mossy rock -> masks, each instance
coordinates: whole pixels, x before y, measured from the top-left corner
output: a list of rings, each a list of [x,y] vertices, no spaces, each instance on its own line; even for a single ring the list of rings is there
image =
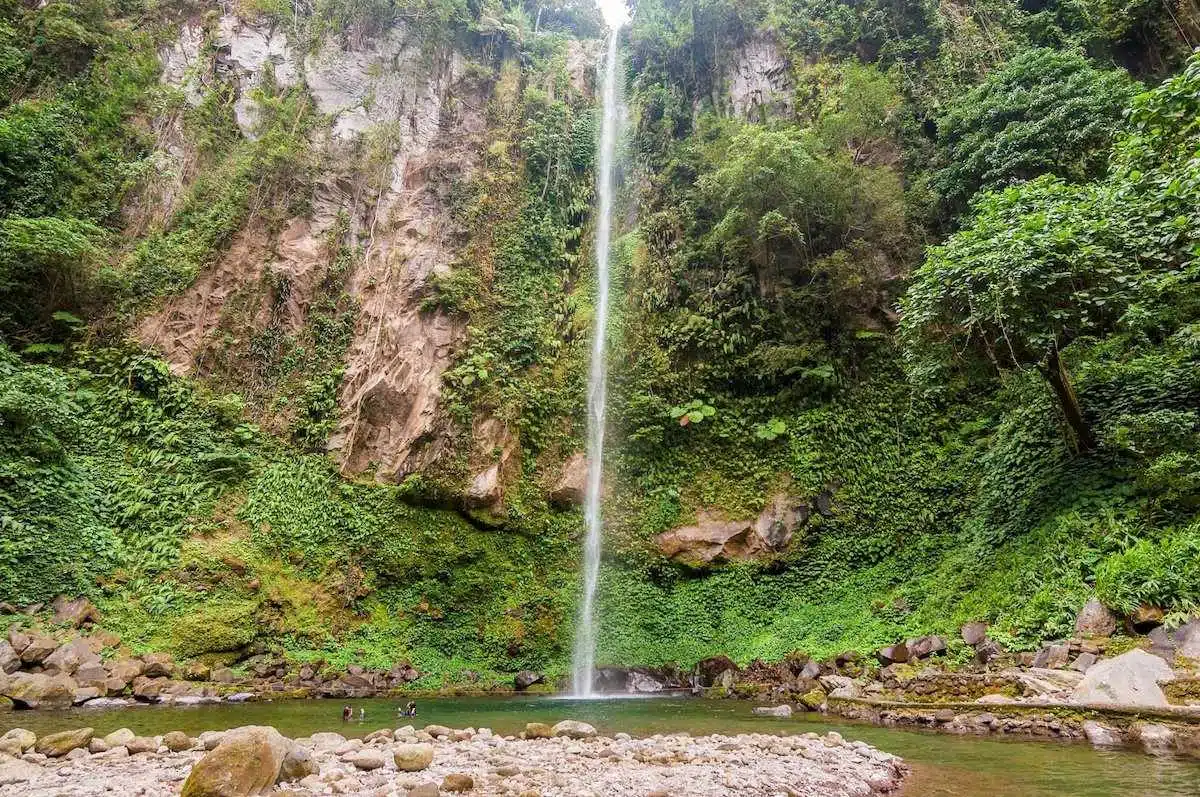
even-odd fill
[[[807,708],[811,710],[818,710],[826,702],[826,694],[821,688],[815,688],[801,696],[799,701]]]
[[[216,603],[206,606],[200,610],[179,618],[174,623],[171,636],[173,649],[183,657],[196,657],[214,653],[226,653],[236,651],[248,645],[257,634],[258,628],[255,618],[255,604],[248,602]]]

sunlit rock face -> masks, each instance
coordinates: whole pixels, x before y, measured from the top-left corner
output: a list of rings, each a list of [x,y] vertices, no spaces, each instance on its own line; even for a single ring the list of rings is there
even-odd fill
[[[428,467],[446,452],[446,422],[439,410],[442,377],[462,343],[465,331],[459,320],[421,304],[430,295],[432,278],[448,273],[465,245],[466,232],[450,212],[450,192],[476,175],[488,142],[486,112],[490,102],[512,103],[519,83],[468,72],[463,54],[432,44],[401,23],[374,36],[327,36],[313,49],[291,41],[284,27],[227,13],[214,20],[183,25],[177,40],[160,50],[163,84],[180,92],[185,103],[196,107],[215,86],[233,88],[235,121],[243,136],[253,141],[262,127],[257,89],[303,87],[325,122],[311,133],[318,168],[305,210],[280,224],[249,221],[189,288],[165,301],[139,322],[137,340],[159,350],[176,373],[207,374],[232,340],[241,345],[270,328],[288,336],[302,330],[327,284],[335,235],[358,256],[343,282],[357,315],[344,363],[335,428],[326,445],[347,471],[395,481]],[[153,122],[162,178],[148,182],[127,210],[129,226],[140,231],[167,222],[196,176],[196,154],[181,125],[179,112]],[[595,43],[572,42],[565,92],[582,94],[594,90]],[[494,479],[485,478],[493,463],[482,463],[467,493],[489,493],[472,502],[500,506],[492,497],[507,476],[506,464],[495,468]]]

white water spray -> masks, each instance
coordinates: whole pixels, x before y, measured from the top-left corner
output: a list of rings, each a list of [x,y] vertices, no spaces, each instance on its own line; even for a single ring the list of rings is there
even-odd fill
[[[600,564],[602,520],[601,511],[602,475],[606,406],[606,337],[609,308],[609,267],[612,227],[614,157],[617,133],[618,101],[617,82],[617,44],[619,24],[614,24],[609,34],[603,81],[603,117],[598,149],[598,182],[599,210],[595,246],[597,274],[597,295],[588,388],[588,440],[587,451],[588,471],[585,502],[586,535],[583,570],[583,593],[574,646],[572,666],[572,690],[575,697],[590,697],[593,692],[595,661],[595,600]]]

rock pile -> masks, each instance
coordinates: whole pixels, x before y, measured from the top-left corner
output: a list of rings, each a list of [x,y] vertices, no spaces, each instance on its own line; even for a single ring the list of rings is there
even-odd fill
[[[863,797],[896,791],[908,771],[899,759],[861,742],[849,742],[836,733],[790,736],[758,735],[692,737],[684,733],[636,740],[624,733],[602,738],[587,724],[565,719],[543,734],[500,737],[485,728],[452,729],[441,727],[382,729],[363,739],[348,739],[330,732],[290,741],[271,727],[251,726],[191,739],[185,750],[173,751],[159,738],[157,747],[137,753],[122,745],[91,754],[85,746],[56,757],[30,751],[23,736],[17,756],[0,755],[0,786],[11,785],[25,797],[75,797],[102,793],[139,794],[149,797],[235,797],[272,792],[299,795],[338,794],[392,794],[421,797],[458,793],[557,796],[679,794],[703,796],[781,793],[830,797]],[[111,739],[129,744],[133,735],[127,732]]]

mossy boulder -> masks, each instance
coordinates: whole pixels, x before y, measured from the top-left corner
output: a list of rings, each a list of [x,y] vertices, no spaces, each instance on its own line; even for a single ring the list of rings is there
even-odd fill
[[[51,758],[61,757],[78,748],[86,748],[94,736],[94,730],[89,727],[46,735],[38,739],[34,746],[35,752]]]
[[[227,732],[219,745],[196,763],[181,789],[181,797],[245,797],[269,792],[278,780],[285,760],[294,747],[294,743],[284,737],[274,728],[267,726],[247,726]]]
[[[180,656],[191,658],[207,654],[233,652],[245,647],[255,638],[258,629],[255,619],[255,604],[250,602],[211,604],[196,612],[187,615],[176,620],[172,633],[172,646]]]
[[[814,688],[801,696],[800,701],[806,708],[814,711],[819,710],[826,700],[826,694],[821,688]]]

